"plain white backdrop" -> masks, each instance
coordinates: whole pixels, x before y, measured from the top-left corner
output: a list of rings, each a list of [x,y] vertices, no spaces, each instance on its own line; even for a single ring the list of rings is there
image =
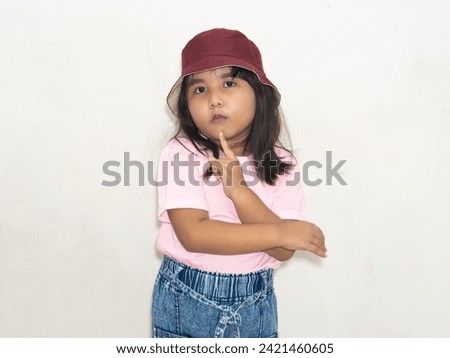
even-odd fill
[[[326,151],[332,151],[333,161],[347,160],[339,172],[348,184],[305,186],[310,219],[325,231],[330,258],[322,261],[300,252],[276,272],[281,337],[450,337],[450,185],[450,28],[447,23],[450,6],[445,0],[383,0],[223,1],[68,0],[64,1],[0,0],[0,337],[150,337],[150,307],[153,282],[161,260],[154,248],[159,224],[156,215],[156,188],[148,183],[139,186],[137,167],[131,168],[131,185],[104,186],[103,164],[111,160],[120,161],[123,174],[124,154],[151,167],[174,130],[164,99],[180,72],[180,53],[186,42],[197,33],[217,26],[241,30],[260,47],[267,74],[282,93],[282,106],[296,155],[301,162],[315,160],[325,164]],[[325,169],[310,169],[310,177],[325,179]]]

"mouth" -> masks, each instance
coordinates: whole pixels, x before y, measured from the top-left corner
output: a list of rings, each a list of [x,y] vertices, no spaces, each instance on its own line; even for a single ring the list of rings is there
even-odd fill
[[[219,114],[217,114],[213,116],[211,120],[214,123],[218,123],[223,121],[227,119],[228,118],[224,116]]]

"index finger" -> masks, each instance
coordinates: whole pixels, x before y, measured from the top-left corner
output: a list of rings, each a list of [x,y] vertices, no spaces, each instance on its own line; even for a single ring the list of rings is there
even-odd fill
[[[219,139],[226,158],[231,159],[237,159],[234,153],[230,148],[223,134],[223,132],[220,132],[219,135]]]

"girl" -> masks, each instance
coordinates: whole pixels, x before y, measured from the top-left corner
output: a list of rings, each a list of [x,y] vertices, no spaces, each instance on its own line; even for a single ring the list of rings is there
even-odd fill
[[[159,178],[164,184],[159,187],[159,218],[162,223],[157,242],[157,249],[165,255],[153,290],[152,325],[153,337],[278,337],[276,299],[273,286],[273,269],[292,256],[295,250],[307,250],[321,257],[327,257],[323,233],[316,225],[305,221],[303,195],[298,181],[298,167],[292,155],[278,144],[281,120],[278,109],[281,94],[264,73],[260,52],[254,43],[240,32],[226,29],[213,29],[199,34],[189,41],[182,52],[182,74],[169,93],[167,103],[180,124],[177,134],[163,150],[159,167]]]

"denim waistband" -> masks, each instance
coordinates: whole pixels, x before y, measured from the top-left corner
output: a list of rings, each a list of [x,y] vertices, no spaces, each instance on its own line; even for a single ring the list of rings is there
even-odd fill
[[[245,274],[228,274],[203,271],[181,263],[164,255],[162,266],[162,271],[177,279],[186,286],[196,292],[210,299],[226,299],[230,300],[244,298],[248,297],[257,293],[268,293],[273,291],[273,269],[263,269],[256,272]]]

